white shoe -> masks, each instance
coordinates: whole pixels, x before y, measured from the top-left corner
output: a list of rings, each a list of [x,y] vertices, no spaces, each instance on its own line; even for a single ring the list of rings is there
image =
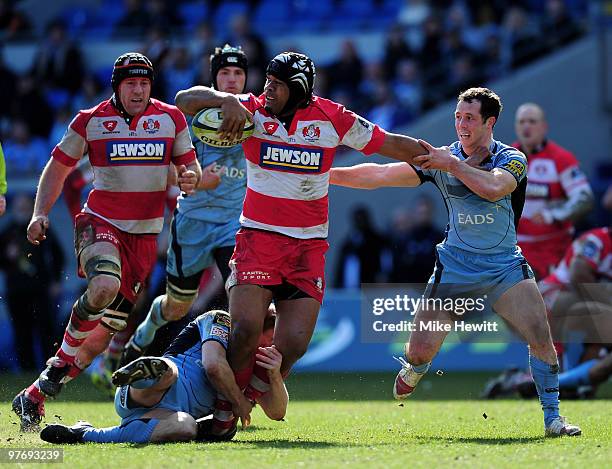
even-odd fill
[[[402,356],[401,358],[393,357],[402,365],[402,369],[398,373],[395,380],[393,388],[393,395],[396,400],[402,400],[410,396],[416,387],[419,381],[425,373],[419,373],[415,372],[411,364],[406,361]]]
[[[545,430],[545,436],[552,436],[556,437],[565,435],[570,436],[581,436],[581,430],[578,426],[568,423],[565,417],[561,416],[553,420],[550,425],[547,426]]]

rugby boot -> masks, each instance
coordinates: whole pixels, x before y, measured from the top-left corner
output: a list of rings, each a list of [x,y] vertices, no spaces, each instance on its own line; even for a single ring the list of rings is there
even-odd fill
[[[75,425],[69,426],[58,424],[51,424],[42,429],[39,437],[46,442],[58,444],[70,444],[83,443],[83,435],[88,430],[94,428],[89,422],[83,421],[79,421]]]
[[[112,383],[116,386],[121,386],[128,385],[136,381],[152,378],[158,378],[164,374],[169,368],[169,366],[165,359],[158,357],[141,357],[114,372],[112,376]]]
[[[12,409],[20,419],[20,428],[21,432],[36,432],[40,431],[40,423],[44,415],[45,415],[44,402],[36,402],[26,395],[24,389],[12,400]]]

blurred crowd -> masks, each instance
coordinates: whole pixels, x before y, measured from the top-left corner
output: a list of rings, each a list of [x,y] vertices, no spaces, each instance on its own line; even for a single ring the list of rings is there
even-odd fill
[[[71,4],[42,27],[34,27],[33,10],[21,7],[29,2],[0,0],[0,36],[5,42],[34,41],[39,43],[31,67],[25,73],[15,73],[0,57],[0,129],[9,175],[36,176],[45,164],[50,150],[61,137],[74,112],[94,105],[111,94],[109,85],[111,64],[94,70],[81,47],[84,40],[106,38],[110,41],[136,40],[141,43],[140,49],[153,61],[157,74],[152,95],[172,103],[177,90],[197,84],[209,84],[209,55],[214,47],[226,42],[241,46],[248,53],[250,64],[248,89],[257,92],[262,89],[267,61],[278,51],[269,49],[270,30],[277,34],[314,34],[344,32],[348,38],[365,29],[377,30],[386,37],[383,50],[378,51],[376,60],[366,61],[351,38],[339,44],[337,57],[326,63],[317,60],[317,93],[340,102],[387,129],[395,129],[408,123],[439,102],[454,96],[461,89],[490,82],[527,63],[576,39],[584,33],[588,10],[587,0],[499,0],[488,2],[469,0],[362,0],[355,2],[340,0],[320,0],[317,5],[299,0],[272,1],[258,0],[223,2],[218,1],[108,0]]]

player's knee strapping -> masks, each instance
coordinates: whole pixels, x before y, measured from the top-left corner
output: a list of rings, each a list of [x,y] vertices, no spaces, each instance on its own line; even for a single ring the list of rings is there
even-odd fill
[[[173,299],[179,302],[191,302],[197,298],[198,288],[192,288],[184,286],[177,285],[170,280],[172,279],[168,279],[166,289],[166,294]]]
[[[115,278],[121,284],[121,268],[120,261],[115,256],[107,255],[96,255],[87,261],[84,267],[85,274],[88,281],[97,276],[103,275]]]
[[[126,299],[120,292],[111,304],[107,307],[101,320],[101,324],[113,332],[119,332],[125,329],[127,325],[128,318],[133,308],[133,304]]]

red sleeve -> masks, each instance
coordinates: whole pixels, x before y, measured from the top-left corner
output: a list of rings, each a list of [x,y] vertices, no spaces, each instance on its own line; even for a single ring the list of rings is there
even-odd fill
[[[257,97],[251,93],[246,94],[237,95],[239,100],[251,113],[254,113],[256,109],[263,107],[263,94],[259,97]]]

